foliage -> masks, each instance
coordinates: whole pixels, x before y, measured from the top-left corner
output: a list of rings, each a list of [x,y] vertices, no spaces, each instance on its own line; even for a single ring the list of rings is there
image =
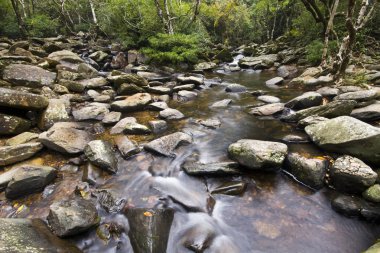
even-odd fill
[[[306,58],[308,62],[314,65],[316,65],[320,64],[322,56],[322,51],[324,46],[322,42],[319,40],[315,40],[309,44],[306,48]]]
[[[47,16],[43,14],[39,14],[27,19],[26,22],[29,32],[30,35],[36,37],[46,37],[53,36],[57,34],[58,27],[59,25],[57,20],[54,20]]]
[[[150,59],[154,63],[170,63],[174,64],[183,62],[192,63],[196,63],[204,52],[204,48],[198,36],[193,34],[188,35],[182,34],[176,34],[172,35],[164,34],[160,33],[153,37],[149,38],[149,47],[144,48],[143,51]]]

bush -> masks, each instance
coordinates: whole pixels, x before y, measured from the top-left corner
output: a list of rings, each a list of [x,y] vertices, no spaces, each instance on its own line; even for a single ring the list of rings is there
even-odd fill
[[[317,65],[321,63],[322,57],[323,47],[324,47],[323,43],[319,40],[313,40],[306,48],[306,58],[308,62],[314,65]]]
[[[162,33],[148,39],[149,43],[149,47],[143,48],[142,52],[148,56],[153,63],[170,63],[174,64],[182,62],[193,63],[197,63],[202,54],[206,52],[205,46],[201,42],[197,35],[192,35],[178,34],[170,35]]]
[[[49,17],[43,14],[39,14],[41,15],[36,15],[31,18],[27,19],[26,21],[28,28],[29,33],[31,36],[40,37],[44,37],[53,36],[57,34],[57,31],[59,24],[57,20],[53,20]]]

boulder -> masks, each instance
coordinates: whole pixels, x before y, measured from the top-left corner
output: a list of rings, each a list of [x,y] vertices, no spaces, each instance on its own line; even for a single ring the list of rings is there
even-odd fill
[[[371,186],[374,185],[378,176],[370,167],[360,160],[356,158],[351,156],[346,155],[338,158],[330,169],[330,176],[332,184],[337,190],[350,193],[361,193]]]
[[[194,141],[190,135],[180,132],[175,132],[177,133],[170,134],[157,139],[150,142],[145,145],[144,148],[145,150],[160,154],[164,156],[171,157],[176,156],[173,152],[176,148],[184,144],[190,144]]]
[[[160,110],[159,116],[164,119],[173,120],[181,119],[185,117],[186,116],[179,111],[175,109],[169,108],[166,109],[161,111]]]
[[[117,55],[112,58],[111,67],[114,69],[121,69],[125,68],[128,64],[126,57],[126,56],[123,52],[119,52]]]
[[[187,174],[196,176],[211,175],[230,175],[241,174],[241,172],[238,167],[239,167],[238,163],[234,162],[224,162],[214,163],[204,164],[195,162],[187,161],[182,166],[182,168]]]
[[[257,107],[250,109],[249,114],[251,114],[257,116],[268,116],[277,114],[281,113],[284,109],[284,104],[282,103],[271,103],[273,104],[269,104]]]
[[[122,115],[120,112],[110,112],[106,114],[102,120],[102,124],[103,123],[107,125],[111,125],[116,123],[119,122]]]
[[[298,122],[297,126],[301,128],[304,128],[310,125],[315,124],[326,121],[328,118],[316,116],[310,116],[303,119]]]
[[[17,173],[13,175],[12,180],[8,183],[5,194],[8,199],[16,199],[32,193],[39,192],[43,191],[45,187],[55,179],[58,171],[54,168],[46,166],[27,165],[23,165],[17,168]]]
[[[255,57],[243,57],[239,62],[239,66],[243,68],[263,69],[266,69],[272,67],[277,60],[278,62],[278,58],[277,54],[271,54],[267,55],[263,55]]]
[[[334,97],[338,95],[340,91],[338,90],[340,89],[329,87],[323,87],[319,89],[316,92],[323,96],[324,97]]]
[[[36,142],[38,143],[30,143],[22,144],[11,146],[1,146],[0,149],[0,166],[4,166],[12,164],[28,159],[33,156],[43,148],[43,144]]]
[[[339,213],[343,214],[349,217],[360,216],[363,205],[362,201],[358,197],[352,196],[340,195],[336,197],[331,201],[331,203],[332,209]]]
[[[230,145],[228,149],[229,156],[240,164],[250,169],[254,169],[273,170],[281,168],[283,162],[287,153],[288,149],[287,145],[281,143],[246,139],[242,139],[237,142]]]
[[[8,89],[4,88],[0,88],[0,106],[27,110],[41,110],[47,107],[49,103],[48,99],[47,99],[43,96]]]
[[[28,120],[19,117],[2,114],[0,112],[0,135],[12,135],[21,133],[30,129],[31,127],[31,122]]]
[[[4,69],[3,74],[3,79],[15,85],[19,85],[33,87],[52,86],[55,81],[57,74],[53,72],[48,71],[37,66],[26,65],[20,64],[11,64]]]
[[[60,237],[64,237],[76,235],[86,231],[95,226],[100,222],[100,216],[99,218],[95,205],[89,200],[83,199],[77,197],[53,203],[50,207],[50,211],[47,220],[51,229],[53,233]]]
[[[117,159],[115,155],[115,153],[112,146],[109,142],[100,140],[95,140],[90,142],[85,146],[84,152],[89,161],[95,165],[112,173],[116,173],[118,169],[117,164]]]
[[[67,112],[66,108],[66,104],[65,100],[61,99],[51,99],[50,98],[48,107],[43,111],[39,119],[38,123],[38,127],[42,130],[47,130],[57,122],[61,122],[68,121],[70,118]]]
[[[231,84],[229,84],[225,89],[226,92],[230,92],[234,93],[245,92],[247,91],[247,88],[244,86],[239,84],[233,83]]]
[[[348,154],[359,158],[371,163],[380,164],[380,129],[356,119],[348,116],[342,116],[315,124],[310,125],[305,128],[305,130],[315,144],[326,150],[343,154]]]
[[[148,81],[144,78],[136,74],[123,74],[121,75],[114,75],[107,77],[107,80],[114,84],[114,85],[118,87],[122,84],[125,83],[134,84],[140,87],[148,86]]]
[[[352,111],[350,116],[358,119],[364,121],[368,122],[375,121],[380,119],[380,102],[377,102],[375,103],[361,108],[357,108]]]
[[[75,109],[72,113],[76,121],[93,120],[103,120],[103,119],[109,112],[109,105],[104,103],[93,102],[86,106],[79,109]]]
[[[125,99],[120,101],[116,101],[111,104],[111,107],[114,111],[127,112],[135,111],[144,109],[152,100],[152,98],[150,94],[146,93],[137,93],[137,94],[130,96]]]
[[[305,157],[298,153],[289,153],[286,159],[286,170],[295,177],[295,179],[308,186],[314,189],[321,189],[324,185],[324,181],[326,174],[326,170],[328,166],[328,161],[324,159],[314,158],[309,158]]]
[[[288,122],[297,122],[301,120],[310,116],[317,116],[329,118],[333,118],[346,115],[350,115],[356,104],[356,102],[352,100],[341,100],[337,101],[334,101],[325,105],[316,106],[301,110],[291,114],[283,116],[281,119]]]
[[[377,96],[377,92],[374,90],[359,90],[361,91],[350,92],[344,93],[334,97],[334,100],[354,100],[358,102],[362,102],[374,100]]]
[[[62,64],[66,63],[64,62],[75,63],[83,63],[84,61],[76,54],[68,50],[60,50],[62,51],[57,51],[50,54],[49,53],[48,59],[52,61],[58,62]]]
[[[258,100],[268,104],[271,103],[279,103],[280,101],[281,100],[277,97],[272,96],[268,95],[262,95],[257,97]]]
[[[24,132],[20,134],[9,139],[5,142],[5,145],[9,146],[13,146],[21,144],[24,144],[33,141],[37,140],[39,135],[35,133],[29,132]]]
[[[364,190],[363,194],[362,194],[365,199],[372,202],[379,203],[380,203],[380,184],[376,184],[372,186],[370,186],[365,192]]]
[[[82,152],[87,144],[91,140],[90,136],[86,130],[84,129],[82,125],[74,123],[66,123],[68,124],[62,123],[55,123],[48,131],[44,132],[39,135],[39,140],[42,144],[50,149],[66,154],[77,154]]]
[[[117,90],[117,94],[120,95],[132,95],[138,93],[140,93],[144,92],[144,88],[138,86],[134,84],[124,83],[122,84],[121,84]]]
[[[198,85],[203,85],[204,83],[204,77],[202,76],[191,76],[181,75],[177,77],[177,81],[180,83],[185,84],[191,84]]]
[[[285,79],[294,77],[294,75],[296,75],[298,71],[297,67],[296,66],[288,65],[282,65],[277,69],[277,73],[279,77],[285,78]]]
[[[284,82],[284,78],[282,77],[276,77],[274,78],[273,78],[265,82],[265,83],[267,86],[280,85]]]
[[[135,143],[130,140],[129,139],[128,137],[123,135],[124,136],[119,136],[115,138],[115,143],[118,149],[122,155],[125,159],[130,157],[140,152],[141,150]]]
[[[119,134],[123,133],[128,134],[148,134],[151,132],[149,128],[144,125],[137,123],[137,122],[136,118],[132,117],[126,117],[118,122],[110,131],[111,134]]]
[[[296,110],[305,109],[310,107],[317,106],[321,105],[322,101],[323,100],[321,95],[319,93],[315,92],[307,92],[291,100],[287,103],[284,105],[287,107]]]
[[[167,129],[167,125],[166,121],[162,120],[152,120],[154,121],[149,121],[149,125],[153,132],[154,133],[158,133],[163,131]]]
[[[105,60],[108,56],[108,54],[102,51],[97,51],[93,53],[88,56],[93,60],[97,62],[101,62]]]
[[[196,64],[194,67],[195,70],[198,71],[209,71],[213,69],[217,66],[216,63],[212,62],[203,62]]]

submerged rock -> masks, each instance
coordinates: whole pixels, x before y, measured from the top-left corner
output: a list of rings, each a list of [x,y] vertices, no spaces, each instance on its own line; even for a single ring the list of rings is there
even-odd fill
[[[155,153],[162,154],[160,155],[171,157],[176,155],[173,152],[177,147],[183,144],[191,144],[193,140],[191,136],[187,134],[181,132],[177,132],[172,134],[161,137],[146,144],[144,147],[145,150],[154,152]]]
[[[53,203],[50,207],[50,211],[47,220],[51,229],[53,233],[60,237],[64,237],[76,235],[88,230],[92,227],[97,226],[100,220],[95,205],[89,200],[84,199],[76,197],[78,198],[74,198]]]
[[[0,106],[8,107],[12,108],[30,110],[41,110],[47,107],[49,103],[48,98],[47,100],[44,96],[27,93],[13,90],[4,88],[0,88]]]
[[[305,130],[315,144],[324,149],[342,154],[348,154],[359,158],[365,161],[380,164],[380,129],[363,122],[354,118],[346,116],[342,116],[334,119],[332,119],[315,124],[307,126]]]
[[[248,168],[253,169],[273,170],[278,169],[281,167],[286,155],[288,150],[287,145],[281,143],[255,140],[243,139],[237,142],[230,145],[228,149],[229,154],[232,159],[237,161],[240,164]]]
[[[31,128],[31,122],[28,120],[18,117],[9,115],[1,114],[0,112],[0,135],[7,135],[18,134],[28,130]]]
[[[112,145],[108,142],[100,140],[95,140],[90,142],[85,146],[84,152],[88,159],[95,165],[101,168],[109,171],[112,173],[116,173],[118,169],[117,164],[117,160],[115,155],[113,149]]]
[[[194,162],[192,162],[188,161],[188,162],[183,163],[182,168],[187,174],[191,175],[195,175],[199,176],[204,175],[229,175],[240,174],[241,172],[238,167],[239,167],[238,163],[234,162],[224,162],[205,164]]]
[[[363,204],[361,200],[357,197],[351,196],[339,195],[339,196],[333,199],[331,203],[332,208],[337,212],[345,215],[351,217],[356,216],[360,216],[361,210],[363,206]]]
[[[43,145],[40,143],[25,143],[27,144],[22,144],[10,146],[4,146],[0,147],[0,166],[4,166],[16,163],[27,159],[33,156],[43,148]]]

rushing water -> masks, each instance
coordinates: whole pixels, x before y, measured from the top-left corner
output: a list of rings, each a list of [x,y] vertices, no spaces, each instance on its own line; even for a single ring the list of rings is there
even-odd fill
[[[164,202],[176,211],[170,234],[167,253],[192,252],[183,247],[184,242],[192,239],[188,231],[192,230],[202,241],[202,236],[210,236],[214,238],[206,252],[221,253],[275,252],[340,253],[360,252],[370,246],[380,235],[380,228],[360,220],[346,218],[334,212],[330,206],[330,199],[334,193],[327,189],[315,192],[299,184],[283,173],[244,172],[242,176],[233,176],[212,178],[204,177],[196,178],[187,175],[179,169],[184,160],[190,156],[196,157],[203,163],[227,161],[227,145],[244,138],[277,141],[288,134],[302,133],[293,126],[272,118],[258,119],[246,113],[248,107],[258,102],[251,94],[227,94],[221,86],[200,91],[197,99],[189,102],[171,102],[170,107],[178,109],[187,116],[185,120],[170,122],[168,130],[163,135],[181,130],[193,134],[195,142],[191,145],[179,148],[175,159],[156,156],[143,152],[128,160],[119,159],[119,170],[116,176],[109,176],[105,173],[97,173],[97,188],[110,189],[118,196],[125,199],[129,207],[155,207]],[[85,173],[83,167],[78,173],[60,172],[60,178],[56,184],[47,188],[43,194],[35,194],[18,201],[1,205],[0,217],[14,216],[16,208],[23,204],[29,207],[17,213],[17,217],[35,217],[46,218],[49,204],[70,194],[81,179],[81,174]],[[223,81],[243,84],[250,90],[266,90],[271,95],[280,97],[282,101],[286,101],[298,95],[304,91],[294,88],[273,89],[265,86],[265,81],[274,76],[271,72],[260,73],[251,71],[242,71],[228,74],[224,73],[215,74],[208,77],[221,77]],[[133,252],[128,237],[124,234],[105,243],[94,230],[73,239],[80,248],[87,252]],[[237,196],[210,193],[221,185],[233,182],[245,182],[247,186],[244,192]],[[33,163],[57,166],[64,163],[66,158],[54,153],[44,151],[40,158],[34,159]],[[100,208],[103,223],[116,223],[128,229],[128,222],[124,214],[108,214]],[[289,149],[315,156],[323,155],[322,151],[310,144],[291,144]],[[199,119],[207,119],[214,117],[219,118],[222,123],[217,130],[204,128],[195,122]],[[131,114],[142,124],[157,116],[157,112],[139,112]],[[214,109],[208,108],[213,102],[227,98],[233,99],[233,103],[227,109]],[[130,136],[141,144],[160,136]],[[113,141],[112,137],[106,133],[96,137]],[[193,206],[197,211],[190,211],[184,207]],[[210,205],[211,197],[215,201]]]

